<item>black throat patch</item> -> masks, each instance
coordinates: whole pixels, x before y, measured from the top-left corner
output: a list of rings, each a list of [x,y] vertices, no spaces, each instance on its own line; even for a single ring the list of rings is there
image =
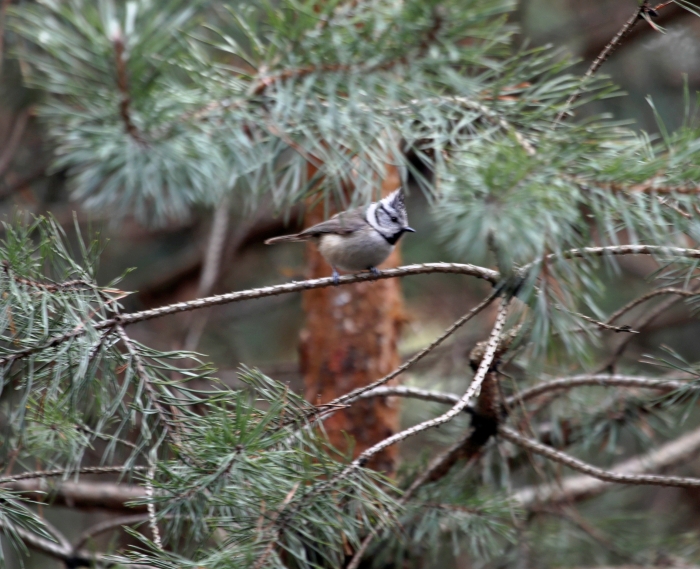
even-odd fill
[[[382,233],[381,234],[384,239],[391,245],[395,245],[400,238],[403,233],[403,231],[401,231],[391,236],[387,236]]]

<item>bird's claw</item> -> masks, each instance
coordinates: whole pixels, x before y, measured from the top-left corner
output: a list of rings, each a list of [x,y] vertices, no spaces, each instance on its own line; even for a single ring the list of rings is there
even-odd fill
[[[333,283],[336,286],[340,285],[339,284],[339,277],[340,279],[339,273],[335,269],[334,267],[332,275]]]
[[[376,277],[380,276],[380,271],[375,267],[370,267],[369,270],[372,276]]]

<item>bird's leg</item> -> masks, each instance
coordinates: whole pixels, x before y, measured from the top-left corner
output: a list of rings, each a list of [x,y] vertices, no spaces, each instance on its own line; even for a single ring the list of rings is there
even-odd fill
[[[332,277],[334,285],[337,286],[339,285],[339,274],[335,267],[332,267]]]
[[[376,277],[380,276],[380,271],[375,267],[370,267],[369,270],[372,276]]]

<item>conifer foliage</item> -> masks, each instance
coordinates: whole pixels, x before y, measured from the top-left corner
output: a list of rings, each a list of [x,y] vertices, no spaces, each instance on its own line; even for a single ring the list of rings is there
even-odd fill
[[[596,72],[604,57],[583,78],[570,72],[570,62],[557,50],[522,46],[509,22],[512,0],[245,0],[238,2],[163,0],[42,0],[12,4],[8,17],[8,39],[27,85],[42,94],[38,114],[55,148],[54,167],[67,169],[72,196],[80,207],[157,225],[227,199],[249,211],[268,199],[283,213],[308,198],[341,208],[377,197],[385,164],[398,164],[409,187],[422,191],[461,264],[431,263],[341,278],[340,284],[442,271],[484,279],[495,287],[484,301],[390,376],[318,408],[255,369],[241,369],[241,390],[221,384],[204,356],[182,351],[161,352],[133,340],[128,327],[133,323],[208,306],[332,285],[326,278],[221,295],[136,313],[124,313],[120,284],[95,281],[101,246],[87,235],[73,247],[52,218],[8,222],[0,253],[0,374],[2,437],[0,463],[19,466],[0,480],[0,530],[21,553],[28,547],[48,553],[69,566],[138,566],[170,568],[421,566],[451,545],[478,561],[515,567],[521,555],[537,555],[540,566],[557,563],[570,542],[553,544],[546,527],[533,529],[535,513],[567,514],[563,505],[606,491],[614,484],[698,487],[700,479],[657,472],[681,463],[700,447],[700,434],[690,428],[699,387],[697,364],[672,353],[656,365],[673,376],[647,377],[636,368],[620,373],[616,366],[634,325],[622,324],[631,309],[664,296],[696,306],[700,231],[700,128],[689,93],[685,125],[656,138],[610,118],[585,114],[586,103],[620,93]],[[86,542],[72,544],[41,518],[31,504],[33,481],[58,479],[80,485],[81,474],[119,474],[116,499],[132,510],[139,546],[97,552]],[[361,398],[389,396],[429,401],[422,421],[350,459],[340,461],[323,434],[323,418]],[[498,307],[494,328],[474,352],[462,394],[385,386],[489,305]],[[659,265],[644,296],[608,316],[597,305],[605,296],[605,270],[627,255],[651,255]],[[439,426],[445,452],[407,465],[392,480],[364,466],[377,451]],[[646,554],[617,543],[601,554],[565,551],[584,562],[647,561]],[[646,25],[668,5],[631,4],[628,26]],[[100,466],[83,464],[88,448],[102,452]],[[522,370],[515,383],[500,371],[510,362]],[[599,355],[610,337],[622,338],[609,358]],[[572,525],[595,538],[598,534],[572,513]],[[557,485],[554,465],[567,467]],[[608,440],[606,456],[592,452]]]

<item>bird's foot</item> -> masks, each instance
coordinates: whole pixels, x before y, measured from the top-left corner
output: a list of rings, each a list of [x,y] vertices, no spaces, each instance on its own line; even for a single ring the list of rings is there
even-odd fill
[[[336,286],[340,285],[339,284],[339,280],[340,276],[336,269],[334,267],[333,269],[332,275],[333,283]]]
[[[381,273],[380,272],[376,267],[370,267],[369,270],[372,276],[376,277],[380,276]]]

